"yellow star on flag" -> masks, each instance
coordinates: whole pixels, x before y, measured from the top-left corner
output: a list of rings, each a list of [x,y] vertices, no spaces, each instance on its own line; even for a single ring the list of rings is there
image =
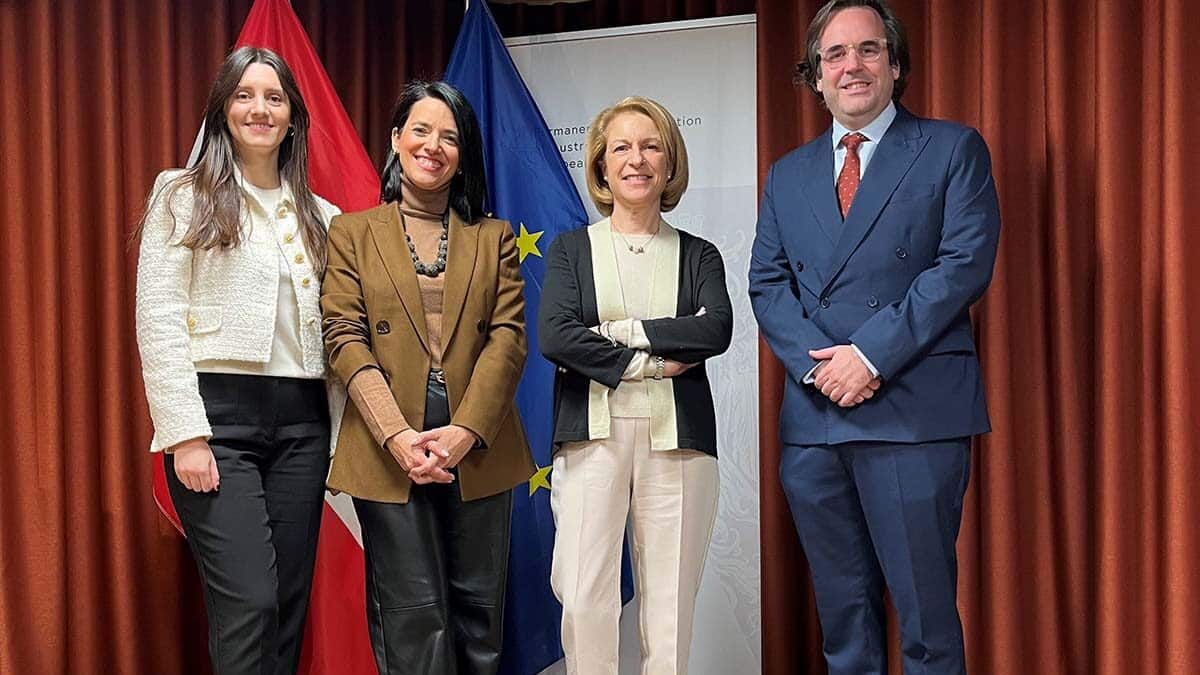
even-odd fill
[[[529,496],[533,496],[537,490],[543,488],[550,491],[551,487],[548,479],[552,466],[539,467],[536,473],[529,479]]]
[[[519,234],[517,238],[517,244],[519,252],[519,262],[523,262],[527,255],[532,254],[542,258],[542,255],[537,246],[537,242],[544,233],[544,231],[528,232],[524,223],[520,223],[519,230]]]

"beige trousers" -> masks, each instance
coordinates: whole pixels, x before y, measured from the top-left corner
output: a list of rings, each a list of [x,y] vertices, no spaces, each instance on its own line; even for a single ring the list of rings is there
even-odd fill
[[[563,607],[562,636],[568,674],[617,674],[622,540],[628,519],[638,599],[643,675],[686,674],[695,602],[717,509],[719,478],[716,458],[693,450],[651,451],[648,418],[612,418],[610,439],[565,443],[553,460],[551,503],[557,529],[550,582]]]

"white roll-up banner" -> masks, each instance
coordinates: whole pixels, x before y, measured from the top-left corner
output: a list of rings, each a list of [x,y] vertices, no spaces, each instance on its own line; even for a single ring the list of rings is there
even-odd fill
[[[716,402],[720,477],[720,504],[697,602],[689,671],[701,675],[751,674],[761,670],[757,409],[757,332],[747,294],[747,273],[757,211],[755,16],[730,17],[516,38],[506,41],[514,60],[548,124],[593,220],[599,219],[584,182],[584,140],[587,127],[598,111],[629,95],[647,96],[661,103],[674,115],[687,145],[691,183],[678,208],[664,216],[674,226],[713,242],[722,254],[735,315],[733,344],[727,353],[708,362]],[[629,606],[622,617],[621,673],[638,673],[639,650],[636,605]],[[561,663],[546,672],[563,672]]]

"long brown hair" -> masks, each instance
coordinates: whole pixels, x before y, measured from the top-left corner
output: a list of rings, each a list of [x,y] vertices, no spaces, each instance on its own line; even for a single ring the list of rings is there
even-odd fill
[[[153,195],[134,233],[135,238],[140,236],[154,201],[165,197],[173,223],[177,224],[171,197],[181,186],[190,185],[193,195],[193,207],[188,229],[179,244],[195,250],[236,247],[242,242],[241,211],[245,206],[241,191],[234,178],[236,150],[226,119],[226,107],[247,68],[256,63],[268,65],[275,70],[291,108],[291,129],[280,146],[278,161],[281,181],[287,184],[294,198],[301,237],[317,272],[323,271],[326,260],[326,234],[322,214],[309,187],[307,141],[310,124],[310,117],[292,72],[283,59],[271,50],[255,47],[241,47],[231,52],[223,62],[207,99],[203,120],[203,134],[197,163],[180,174],[160,195]]]

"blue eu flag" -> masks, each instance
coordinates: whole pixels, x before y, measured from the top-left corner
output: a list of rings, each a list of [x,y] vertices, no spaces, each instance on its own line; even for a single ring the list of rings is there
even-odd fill
[[[562,658],[560,631],[561,609],[550,588],[550,566],[555,529],[549,503],[554,367],[540,355],[536,318],[545,269],[543,254],[557,234],[588,224],[586,212],[550,131],[512,61],[484,0],[470,1],[444,78],[463,92],[472,105],[482,125],[490,207],[496,217],[508,220],[518,237],[519,256],[524,277],[529,356],[517,394],[517,403],[538,470],[527,485],[519,486],[514,493],[501,674],[532,675]],[[627,555],[623,562],[623,597],[627,600],[633,595]]]

